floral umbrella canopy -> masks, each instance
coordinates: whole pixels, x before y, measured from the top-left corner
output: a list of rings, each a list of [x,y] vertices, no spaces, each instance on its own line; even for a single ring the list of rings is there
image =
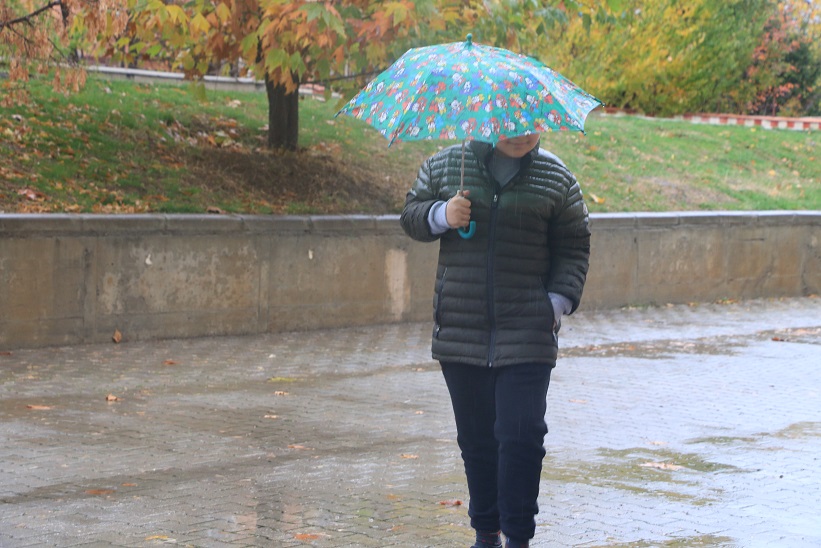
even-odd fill
[[[392,143],[396,140],[451,139],[478,140],[495,144],[501,139],[518,135],[563,130],[583,131],[586,115],[603,103],[537,60],[502,49],[473,43],[470,33],[466,41],[411,49],[358,93],[337,115],[345,114],[365,121],[377,129]]]

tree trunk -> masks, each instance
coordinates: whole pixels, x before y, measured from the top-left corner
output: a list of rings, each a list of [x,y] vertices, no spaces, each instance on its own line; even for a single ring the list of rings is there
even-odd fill
[[[298,124],[299,97],[298,90],[292,93],[287,93],[285,86],[272,82],[266,73],[265,82],[269,110],[268,121],[268,147],[273,148],[278,148],[296,151],[298,144],[299,122]]]

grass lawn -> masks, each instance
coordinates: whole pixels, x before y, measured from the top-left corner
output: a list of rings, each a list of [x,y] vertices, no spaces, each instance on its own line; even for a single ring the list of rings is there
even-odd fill
[[[91,77],[83,92],[67,96],[53,92],[45,82],[30,82],[31,102],[0,110],[0,212],[215,212],[295,214],[397,213],[423,159],[449,142],[433,141],[395,144],[388,149],[386,140],[366,124],[345,117],[333,118],[337,105],[310,98],[300,101],[300,152],[274,152],[264,149],[267,106],[264,93],[207,91],[202,101],[185,86],[141,84]],[[634,211],[821,209],[821,133],[699,125],[685,122],[593,114],[587,121],[587,135],[566,133],[544,134],[541,145],[555,152],[575,172],[593,212]]]

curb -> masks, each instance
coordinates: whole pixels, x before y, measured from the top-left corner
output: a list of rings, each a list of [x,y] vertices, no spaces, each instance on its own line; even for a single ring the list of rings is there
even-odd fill
[[[659,117],[647,115],[632,111],[605,107],[601,114],[608,116],[630,116],[653,120],[684,121],[698,124],[721,125],[732,125],[748,127],[759,127],[763,129],[785,129],[799,131],[821,131],[821,117],[789,117],[712,113],[679,115],[671,117]]]
[[[801,131],[816,131],[821,130],[821,118],[807,117],[798,118],[767,116],[739,115],[717,114],[692,114],[673,117],[675,119],[689,121],[693,123],[717,125],[738,125],[748,127],[760,127],[766,129],[787,129]]]

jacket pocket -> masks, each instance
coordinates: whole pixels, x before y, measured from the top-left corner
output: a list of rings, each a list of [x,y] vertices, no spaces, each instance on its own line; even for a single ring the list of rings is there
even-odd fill
[[[439,333],[441,326],[442,313],[444,293],[445,284],[447,277],[448,271],[447,267],[445,267],[442,274],[435,291],[434,314],[434,337],[438,338]]]
[[[546,286],[543,276],[541,279],[542,288],[544,297],[547,303],[547,324],[552,334],[554,341],[558,343],[558,334],[561,327],[561,317],[556,317],[553,303]]]

